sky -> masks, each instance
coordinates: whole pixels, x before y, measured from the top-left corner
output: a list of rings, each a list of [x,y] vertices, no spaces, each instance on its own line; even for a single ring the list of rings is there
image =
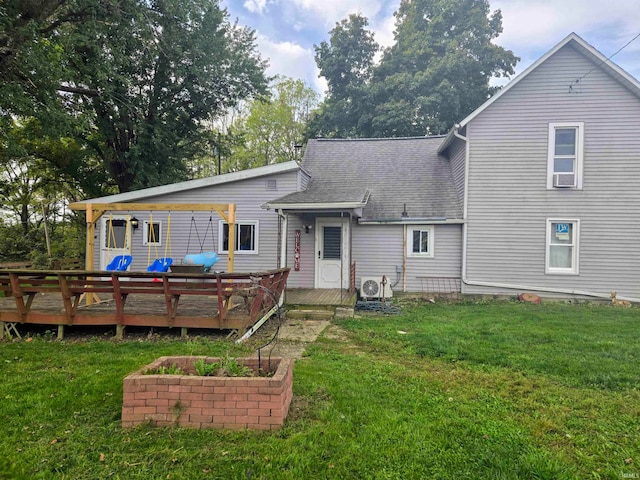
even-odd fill
[[[314,59],[314,46],[329,40],[329,32],[340,21],[352,13],[359,13],[367,17],[376,41],[383,46],[391,46],[395,22],[393,15],[401,0],[221,0],[222,5],[228,9],[231,19],[256,31],[258,51],[269,62],[268,75],[282,75],[303,80],[322,95],[326,89],[326,82],[320,77]],[[501,10],[503,18],[503,32],[494,42],[511,51],[521,59],[516,68],[516,74],[520,73],[570,33],[576,33],[607,57],[613,54],[640,33],[640,3],[636,0],[490,0],[491,11]],[[640,37],[611,59],[636,78],[640,80]],[[494,84],[505,83],[496,80]]]

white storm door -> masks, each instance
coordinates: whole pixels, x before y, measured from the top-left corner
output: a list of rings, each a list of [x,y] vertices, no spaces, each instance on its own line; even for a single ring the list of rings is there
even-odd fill
[[[129,216],[103,216],[100,231],[100,270],[105,270],[107,265],[117,256],[122,255],[131,255],[131,229],[128,225],[130,218]]]
[[[348,228],[348,221],[332,218],[316,218],[316,277],[315,288],[347,288],[349,276]]]

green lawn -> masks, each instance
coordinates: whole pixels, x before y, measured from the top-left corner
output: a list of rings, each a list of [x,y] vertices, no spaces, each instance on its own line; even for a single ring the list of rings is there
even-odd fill
[[[119,427],[123,376],[159,356],[170,354],[242,355],[243,350],[225,341],[197,340],[57,342],[43,339],[0,344],[0,399],[0,478],[133,479],[361,478],[368,479],[600,479],[640,478],[640,309],[605,306],[549,304],[528,305],[508,303],[430,305],[407,308],[402,315],[337,321],[346,334],[320,338],[296,364],[294,372],[294,402],[286,426],[278,432],[234,432],[152,428],[147,426],[125,431]]]

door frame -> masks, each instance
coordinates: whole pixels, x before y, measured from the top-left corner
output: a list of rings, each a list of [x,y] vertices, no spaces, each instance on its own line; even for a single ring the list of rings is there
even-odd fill
[[[322,247],[322,228],[326,226],[341,226],[341,258],[340,262],[341,272],[341,285],[337,288],[349,288],[350,276],[350,224],[349,217],[316,217],[315,222],[315,247],[314,251],[315,263],[314,288],[331,288],[333,287],[320,286],[320,267]]]
[[[104,215],[101,217],[99,245],[99,269],[103,271],[115,256],[122,255],[131,255],[132,249],[132,229],[130,224],[131,216],[129,215]],[[110,218],[113,220],[125,220],[126,223],[125,230],[127,238],[125,238],[125,248],[107,248],[107,236],[109,229],[109,222]]]

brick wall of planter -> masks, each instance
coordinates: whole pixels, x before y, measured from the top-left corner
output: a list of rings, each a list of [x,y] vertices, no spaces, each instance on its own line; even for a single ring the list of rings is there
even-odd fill
[[[292,397],[293,359],[272,358],[270,362],[271,371],[276,370],[272,377],[224,377],[196,376],[193,364],[203,357],[207,363],[216,362],[221,359],[210,357],[179,356],[173,357],[162,357],[125,378],[123,384],[122,427],[131,427],[147,422],[160,426],[176,426],[196,428],[257,429],[267,430],[281,427],[287,415]],[[161,367],[169,367],[176,364],[186,375],[143,374],[147,371],[154,371]],[[257,372],[259,367],[257,359],[248,358],[237,361]],[[262,368],[266,369],[268,360],[262,360]]]

